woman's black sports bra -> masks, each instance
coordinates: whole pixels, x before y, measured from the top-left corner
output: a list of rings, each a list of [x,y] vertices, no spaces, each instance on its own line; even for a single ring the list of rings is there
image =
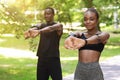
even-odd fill
[[[102,52],[104,48],[104,44],[103,43],[100,43],[96,44],[88,44],[80,48],[79,51],[82,50],[86,49],[90,50],[94,50],[100,52],[101,53]],[[83,33],[82,34],[80,37],[77,38],[86,39],[87,39]],[[98,35],[97,33],[96,35]]]

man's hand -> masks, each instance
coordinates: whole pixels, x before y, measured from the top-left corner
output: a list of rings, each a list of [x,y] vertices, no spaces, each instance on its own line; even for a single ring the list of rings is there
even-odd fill
[[[27,31],[25,31],[24,34],[25,39],[26,39],[30,38],[30,34],[29,30]]]
[[[27,39],[31,37],[32,38],[33,38],[40,34],[40,31],[38,30],[32,29],[30,29],[26,31],[25,30],[24,35],[25,39]]]
[[[35,30],[31,29],[30,31],[29,29],[30,37],[32,37],[33,38],[39,35],[40,33],[40,31],[39,30]]]

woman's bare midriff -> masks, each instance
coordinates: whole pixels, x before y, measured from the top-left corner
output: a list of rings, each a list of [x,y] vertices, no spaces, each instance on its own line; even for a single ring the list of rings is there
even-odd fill
[[[80,51],[79,52],[79,61],[85,63],[95,62],[99,61],[100,53],[100,52],[92,50],[82,50]]]

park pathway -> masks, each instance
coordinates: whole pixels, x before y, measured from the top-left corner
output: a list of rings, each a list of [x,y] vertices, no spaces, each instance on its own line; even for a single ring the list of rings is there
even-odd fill
[[[22,50],[11,48],[6,48],[0,47],[0,55],[7,57],[20,58],[32,58],[36,59],[37,58],[35,54],[31,51],[26,50]]]
[[[115,56],[104,61],[100,62],[102,70],[103,70],[103,72],[105,80],[120,80],[120,54],[119,56]],[[32,58],[36,59],[37,58],[35,53],[34,55],[33,52],[20,50],[9,48],[4,48],[0,47],[0,55],[7,57],[22,58]],[[73,80],[73,78],[74,74],[70,74],[70,75],[64,77],[63,80]],[[70,59],[70,60],[75,58],[68,58],[66,59]],[[65,60],[65,58],[61,58],[64,60]]]

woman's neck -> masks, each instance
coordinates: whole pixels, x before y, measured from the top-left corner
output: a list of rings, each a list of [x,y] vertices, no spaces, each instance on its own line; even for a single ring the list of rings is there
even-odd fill
[[[88,35],[94,35],[100,32],[99,30],[89,30],[87,31]]]

